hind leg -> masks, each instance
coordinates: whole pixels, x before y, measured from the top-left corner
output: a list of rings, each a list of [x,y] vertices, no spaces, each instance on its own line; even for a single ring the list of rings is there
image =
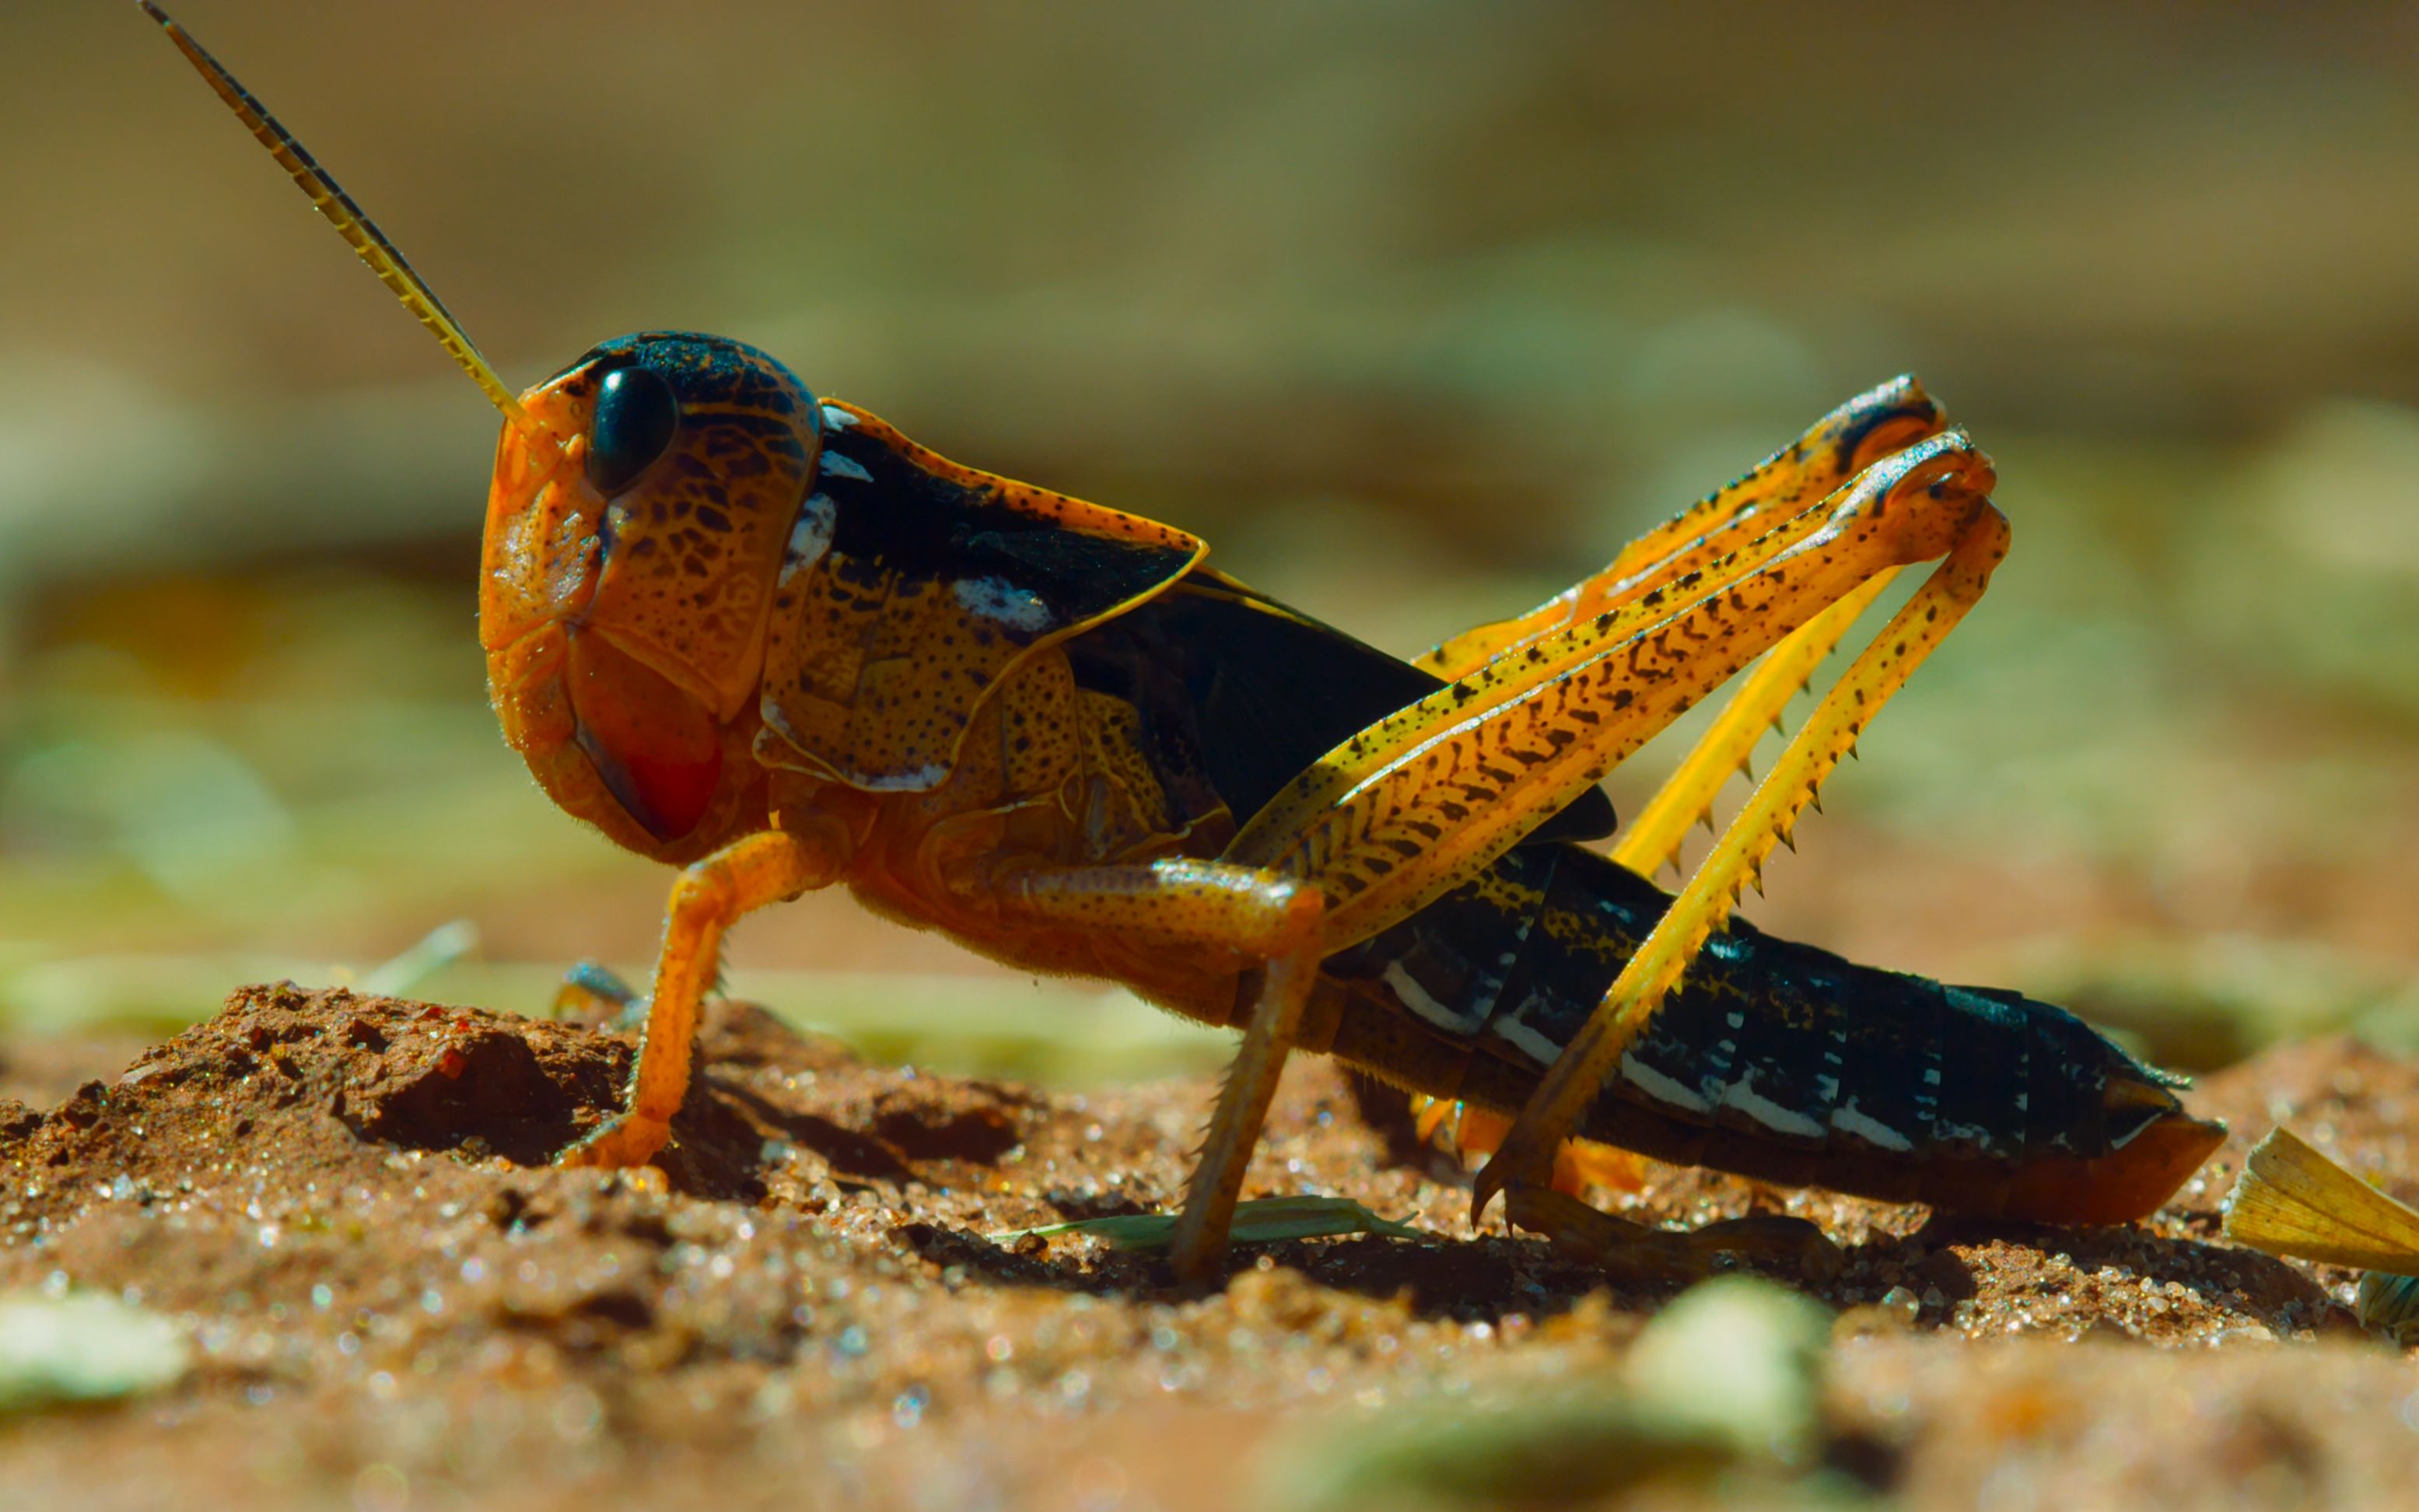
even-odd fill
[[[1848,401],[1751,471],[1628,543],[1606,567],[1522,615],[1466,630],[1416,659],[1414,664],[1452,681],[1527,648],[1552,632],[1643,597],[1690,574],[1703,572],[1720,558],[1846,485],[1872,465],[1947,428],[1946,414],[1912,377],[1899,377]]]
[[[1702,1277],[1726,1262],[1749,1261],[1820,1283],[1835,1277],[1843,1259],[1839,1250],[1815,1224],[1780,1214],[1759,1214],[1677,1232],[1649,1227],[1604,1212],[1580,1198],[1589,1186],[1631,1193],[1643,1191],[1657,1162],[1627,1149],[1570,1138],[1557,1146],[1549,1182],[1543,1186],[1516,1186],[1507,1194],[1507,1215],[1515,1227],[1547,1237],[1558,1251],[1630,1283],[1686,1282]],[[1424,1140],[1444,1134],[1449,1148],[1461,1156],[1487,1155],[1499,1149],[1513,1124],[1511,1117],[1455,1101],[1421,1099],[1414,1126]]]
[[[1703,823],[1711,827],[1711,810],[1721,788],[1735,772],[1752,776],[1749,759],[1767,729],[1778,728],[1786,702],[1808,685],[1817,666],[1897,573],[1894,569],[1881,573],[1795,631],[1758,663],[1695,748],[1621,833],[1611,854],[1615,862],[1651,878],[1668,865],[1676,865],[1680,846],[1691,826]]]
[[[1626,1281],[1687,1283],[1708,1275],[1726,1261],[1753,1261],[1821,1286],[1837,1276],[1844,1259],[1840,1248],[1812,1222],[1784,1215],[1764,1214],[1710,1223],[1684,1231],[1663,1230],[1608,1214],[1569,1195],[1543,1186],[1515,1185],[1506,1196],[1507,1217],[1518,1227],[1546,1236],[1557,1251]]]
[[[1687,886],[1626,964],[1593,1016],[1563,1051],[1519,1113],[1504,1144],[1475,1182],[1472,1215],[1478,1217],[1498,1192],[1517,1187],[1548,1187],[1554,1149],[1573,1130],[1613,1066],[1756,876],[1774,844],[1787,838],[1798,813],[1872,717],[1980,598],[2010,539],[2006,519],[1977,492],[1974,509],[1943,563],[1825,697]],[[1983,471],[1961,482],[1988,486]]]
[[[1388,929],[1483,872],[1551,812],[1559,811],[1689,705],[1809,622],[1857,595],[1876,574],[1947,556],[1943,570],[1828,696],[1700,876],[1647,939],[1581,1037],[1606,1041],[1613,1057],[1672,985],[1816,781],[1843,752],[1867,714],[1960,613],[1978,553],[1995,561],[1989,463],[1964,435],[1949,431],[1887,456],[1815,506],[1655,586],[1498,655],[1462,679],[1389,715],[1339,744],[1270,799],[1240,829],[1218,863],[1316,885],[1322,898],[1321,948],[1329,951]],[[1573,1132],[1607,1065],[1575,1063],[1576,1043],[1556,1064],[1480,1179],[1476,1213],[1514,1172],[1524,1185],[1547,1186],[1556,1148]]]
[[[1458,1101],[1417,1095],[1411,1098],[1415,1134],[1421,1141],[1466,1160],[1492,1155],[1512,1126],[1510,1116]],[[1554,1191],[1577,1196],[1591,1185],[1630,1194],[1644,1190],[1655,1163],[1648,1157],[1610,1146],[1576,1138],[1564,1141],[1556,1150],[1550,1185]]]

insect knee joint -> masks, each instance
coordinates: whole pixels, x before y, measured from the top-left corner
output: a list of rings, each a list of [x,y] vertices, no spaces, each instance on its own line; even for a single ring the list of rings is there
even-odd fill
[[[1325,910],[1325,891],[1315,884],[1288,879],[1272,885],[1270,890],[1274,905],[1258,947],[1271,960],[1293,954],[1317,939]]]
[[[690,930],[726,925],[731,921],[736,899],[736,888],[724,868],[713,860],[697,862],[684,870],[675,885],[670,909],[673,928]]]

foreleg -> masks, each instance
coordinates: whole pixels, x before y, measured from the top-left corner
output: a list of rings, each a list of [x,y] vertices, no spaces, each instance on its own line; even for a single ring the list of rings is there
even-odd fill
[[[559,1165],[625,1167],[645,1164],[661,1149],[686,1091],[701,1000],[715,980],[722,935],[744,914],[838,880],[848,851],[838,832],[775,830],[749,835],[684,870],[672,889],[661,950],[626,1108],[556,1157]]]

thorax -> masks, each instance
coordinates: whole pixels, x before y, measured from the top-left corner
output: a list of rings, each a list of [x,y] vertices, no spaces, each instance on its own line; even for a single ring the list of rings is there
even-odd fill
[[[919,926],[941,929],[981,952],[1030,969],[1113,978],[1165,999],[1174,981],[1204,974],[1162,949],[1031,925],[1011,918],[998,905],[999,881],[1017,870],[1139,863],[1174,855],[1215,856],[1233,833],[1227,813],[1148,750],[1135,709],[1116,696],[1077,687],[1064,654],[1053,647],[1030,658],[997,685],[971,719],[948,777],[931,791],[867,794],[783,770],[775,772],[773,810],[802,802],[843,812],[858,838],[848,878],[857,896],[878,911]]]

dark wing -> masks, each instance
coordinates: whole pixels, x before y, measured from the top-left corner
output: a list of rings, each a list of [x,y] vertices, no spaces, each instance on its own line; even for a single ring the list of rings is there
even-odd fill
[[[1168,591],[1067,643],[1078,683],[1122,698],[1136,707],[1163,771],[1197,765],[1240,825],[1305,768],[1360,730],[1443,686],[1439,678],[1214,571],[1195,567]],[[1609,797],[1595,789],[1545,821],[1524,842],[1601,839],[1613,833],[1617,820]]]

